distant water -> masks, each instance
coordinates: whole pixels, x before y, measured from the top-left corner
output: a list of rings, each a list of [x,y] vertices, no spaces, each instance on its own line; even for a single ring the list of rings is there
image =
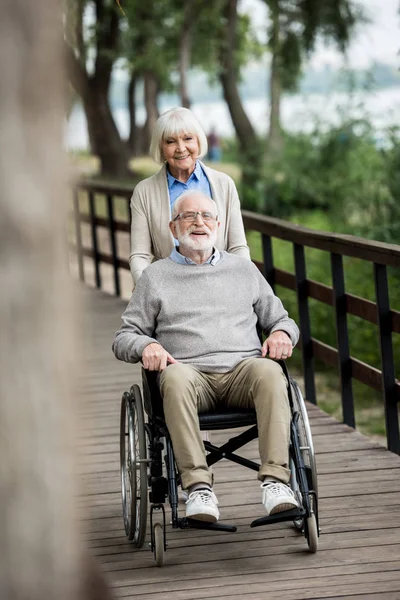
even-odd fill
[[[393,125],[400,125],[400,86],[372,92],[359,92],[350,96],[344,93],[297,95],[284,97],[282,104],[282,122],[285,129],[295,132],[310,132],[318,122],[322,127],[342,122],[344,115],[362,119],[366,117],[373,123],[377,133],[377,142],[384,144],[386,127]],[[221,102],[193,104],[192,109],[207,132],[214,126],[219,135],[228,137],[234,135],[234,130],[226,103]],[[66,147],[71,150],[88,149],[88,138],[85,114],[81,106],[75,106],[66,127]],[[243,102],[245,109],[255,129],[261,134],[267,132],[269,106],[266,99],[254,99]],[[122,137],[127,137],[129,132],[129,112],[125,109],[117,109],[113,114]],[[144,122],[145,112],[143,108],[138,110],[137,117],[139,125]]]

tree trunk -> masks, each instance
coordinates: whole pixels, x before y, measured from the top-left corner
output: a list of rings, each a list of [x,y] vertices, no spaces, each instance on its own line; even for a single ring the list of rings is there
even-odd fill
[[[236,79],[232,73],[225,73],[220,75],[220,80],[222,85],[224,98],[228,106],[231,118],[241,147],[241,151],[246,154],[251,153],[258,143],[254,129],[244,109],[237,86]]]
[[[140,130],[136,122],[136,97],[135,97],[137,81],[137,76],[135,72],[132,72],[131,75],[128,88],[128,104],[130,123],[130,129],[129,136],[127,142],[128,150],[130,154],[134,156],[138,156],[140,152]]]
[[[126,145],[121,138],[112,115],[108,99],[108,89],[98,85],[96,80],[90,80],[87,92],[83,97],[84,108],[87,120],[90,143],[93,154],[99,157],[101,166],[101,171],[102,175],[118,178],[126,178],[133,174],[129,173],[128,165],[129,153]]]
[[[238,0],[228,0],[226,11],[227,21],[223,42],[220,53],[221,63],[221,67],[220,80],[222,85],[224,98],[227,103],[231,117],[242,151],[246,154],[252,154],[258,145],[258,141],[252,125],[244,109],[240,96],[237,84],[237,76],[234,58],[237,21],[237,6]]]
[[[147,115],[143,130],[143,135],[142,148],[143,152],[148,153],[152,134],[155,124],[155,123],[159,116],[158,105],[158,84],[157,79],[154,73],[148,71],[144,73],[144,98],[146,113]]]
[[[112,70],[118,45],[119,35],[119,18],[120,12],[116,6],[105,0],[96,0],[95,4],[96,24],[96,52],[93,75],[89,75],[86,69],[86,63],[83,43],[78,43],[74,51],[71,46],[66,45],[65,51],[70,81],[77,93],[82,99],[87,121],[89,137],[92,153],[99,157],[101,166],[101,174],[112,177],[123,178],[131,175],[128,168],[128,160],[129,156],[127,145],[121,138],[113,118],[109,102],[109,90]],[[77,26],[79,32],[82,28],[82,21]],[[82,20],[83,16],[83,11],[79,13]]]
[[[192,37],[194,0],[185,0],[183,10],[183,20],[180,38],[179,57],[179,72],[180,78],[179,83],[181,102],[182,107],[190,108],[190,101],[188,87],[188,73],[191,61],[191,49]]]
[[[271,37],[272,55],[270,79],[270,109],[269,130],[267,142],[267,151],[268,157],[275,160],[279,160],[283,150],[283,146],[284,142],[282,132],[280,115],[281,97],[282,93],[281,72],[280,43],[280,36],[279,17],[278,8],[272,12],[272,33]]]
[[[221,65],[220,80],[222,85],[224,98],[227,103],[240,147],[242,174],[242,199],[245,209],[257,210],[263,201],[258,188],[258,182],[260,177],[261,161],[261,145],[242,104],[237,84],[237,76],[234,57],[237,20],[237,6],[238,0],[228,0],[226,8],[226,22],[225,33],[220,50],[220,61]]]
[[[83,600],[94,595],[85,595],[93,578],[93,563],[89,569],[85,557],[76,506],[77,483],[76,468],[76,390],[72,390],[74,374],[77,369],[77,326],[73,319],[75,305],[69,276],[65,234],[67,217],[66,167],[62,136],[64,116],[62,64],[60,43],[62,39],[60,3],[43,0],[0,0],[0,198],[0,279],[3,283],[0,298],[0,482],[0,598],[10,600]],[[106,597],[104,586],[100,585],[96,600]]]

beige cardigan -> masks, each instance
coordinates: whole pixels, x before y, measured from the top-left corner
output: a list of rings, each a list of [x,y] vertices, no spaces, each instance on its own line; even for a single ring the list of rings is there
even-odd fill
[[[161,169],[154,175],[138,183],[134,190],[131,200],[131,211],[132,215],[131,230],[131,253],[129,259],[134,286],[144,270],[152,261],[169,256],[174,246],[174,239],[169,229],[170,213],[170,203],[165,164]],[[220,222],[216,245],[219,250],[226,250],[231,253],[250,259],[250,255],[246,240],[240,209],[240,203],[235,185],[232,179],[226,174],[207,167],[201,163],[209,181],[213,199],[216,203]]]

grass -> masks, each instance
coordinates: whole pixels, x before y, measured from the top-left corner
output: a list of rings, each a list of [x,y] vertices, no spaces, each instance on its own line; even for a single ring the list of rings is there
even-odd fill
[[[99,172],[100,168],[100,164],[98,159],[86,153],[69,153],[69,159],[70,167],[77,176],[81,175],[99,180],[109,181],[109,179],[100,176]],[[133,174],[132,179],[125,180],[127,183],[131,182],[133,186],[140,180],[154,174],[160,169],[160,165],[156,164],[149,156],[134,157],[129,163],[129,167]],[[215,169],[227,173],[237,184],[240,180],[241,176],[241,170],[239,166],[233,163],[211,163],[206,160],[202,161],[208,166]]]
[[[384,413],[384,408],[381,394],[357,381],[353,381],[354,408],[357,428],[360,432],[385,444],[386,439]],[[319,363],[316,367],[318,406],[323,410],[340,421],[342,420],[341,396],[339,386],[339,371]],[[273,239],[273,252],[275,266],[293,273],[294,269],[294,264],[292,244],[283,240]],[[330,274],[330,264],[325,264],[328,258],[327,254],[317,250],[307,249],[307,263],[318,267],[319,274],[311,271],[309,276],[321,281],[321,271]],[[298,322],[297,300],[294,292],[277,286],[276,292],[288,309],[291,316]],[[257,232],[251,231],[246,234],[252,258],[256,260],[262,261],[262,252],[261,235]],[[326,218],[324,214],[320,215],[315,211],[309,222],[300,223],[309,227],[328,230],[326,226]],[[297,371],[302,372],[302,363],[300,353],[295,351],[291,362]],[[319,303],[310,299],[311,326],[313,326],[313,315]],[[374,338],[378,344],[376,326],[362,322],[362,326],[366,329],[374,331]],[[295,222],[305,221],[303,214],[300,219],[292,218]],[[334,318],[332,312],[331,325],[334,329]],[[330,281],[322,278],[323,282],[331,285]],[[321,261],[321,254],[325,255]],[[356,316],[351,318],[356,320]]]

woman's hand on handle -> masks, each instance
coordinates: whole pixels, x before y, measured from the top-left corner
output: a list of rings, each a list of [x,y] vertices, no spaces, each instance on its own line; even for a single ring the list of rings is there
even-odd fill
[[[150,371],[157,371],[161,372],[169,365],[177,362],[160,344],[156,343],[151,343],[144,348],[142,355],[142,361],[144,368]]]

